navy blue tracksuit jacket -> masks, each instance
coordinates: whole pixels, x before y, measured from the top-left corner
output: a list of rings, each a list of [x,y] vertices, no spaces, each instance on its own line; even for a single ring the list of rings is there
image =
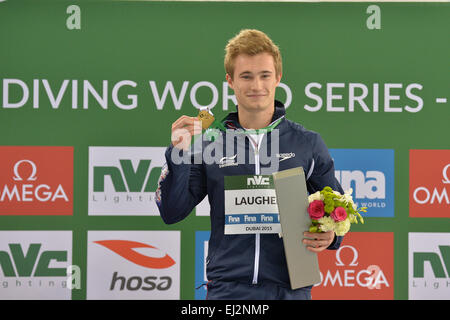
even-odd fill
[[[178,222],[190,214],[194,207],[207,196],[210,204],[211,234],[209,242],[207,262],[207,280],[218,281],[234,281],[251,284],[272,283],[279,286],[290,288],[289,278],[282,239],[276,234],[252,234],[224,235],[225,216],[224,211],[224,176],[231,175],[269,174],[278,171],[303,166],[307,180],[307,189],[310,194],[320,190],[326,186],[343,193],[343,191],[334,174],[334,164],[326,146],[319,134],[306,129],[302,126],[285,118],[285,109],[282,103],[275,101],[275,109],[272,121],[276,124],[275,129],[264,134],[260,145],[266,150],[257,150],[252,144],[252,138],[244,133],[241,139],[228,141],[224,132],[212,142],[207,139],[199,139],[188,153],[177,149],[170,145],[165,152],[166,164],[162,171],[156,196],[161,216],[165,223],[170,224]],[[222,122],[229,132],[234,132],[228,130],[244,130],[239,124],[237,112],[228,115]],[[191,163],[180,163],[174,160],[173,155],[183,155],[188,157]],[[335,236],[334,242],[327,249],[338,249],[343,238]],[[201,151],[216,157],[216,161],[206,161],[201,155]],[[261,161],[261,155],[264,151],[270,161]],[[279,151],[272,152],[272,143],[277,143]],[[245,162],[235,161],[245,152]],[[222,154],[210,150],[223,150]],[[227,146],[232,152],[227,152]],[[230,143],[235,144],[232,149]],[[201,146],[200,152],[196,151]]]

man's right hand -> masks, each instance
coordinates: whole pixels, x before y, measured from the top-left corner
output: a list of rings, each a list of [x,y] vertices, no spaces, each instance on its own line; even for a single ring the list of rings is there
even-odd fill
[[[191,139],[193,135],[201,134],[202,130],[202,125],[200,120],[196,117],[191,117],[184,115],[175,121],[172,125],[171,138],[171,142],[174,147],[187,151],[191,143]]]

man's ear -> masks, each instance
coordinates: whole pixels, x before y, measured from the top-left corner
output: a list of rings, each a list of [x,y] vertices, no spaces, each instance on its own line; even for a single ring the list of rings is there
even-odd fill
[[[226,76],[226,80],[228,84],[229,87],[234,90],[233,85],[233,80],[231,76],[227,73]]]
[[[282,75],[282,73],[280,73],[277,77],[277,87],[281,81]]]

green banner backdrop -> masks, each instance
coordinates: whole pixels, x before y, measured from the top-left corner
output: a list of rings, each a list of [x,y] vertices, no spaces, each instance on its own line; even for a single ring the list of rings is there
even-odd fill
[[[431,274],[428,286],[450,276],[444,251],[436,251],[445,272],[438,276],[432,259],[424,259],[425,270],[413,272],[411,258],[417,264],[415,252],[432,252],[429,248],[412,249],[411,244],[417,234],[444,235],[436,242],[442,247],[449,246],[450,216],[445,165],[450,162],[449,107],[450,4],[446,3],[293,3],[102,1],[0,1],[0,137],[1,141],[0,208],[0,294],[2,299],[27,298],[25,280],[40,276],[28,259],[36,248],[36,259],[50,275],[60,260],[79,267],[79,283],[67,298],[82,299],[93,297],[115,298],[88,293],[95,267],[89,265],[89,259],[95,259],[95,250],[116,248],[110,243],[90,249],[90,240],[121,239],[119,233],[104,238],[100,231],[172,231],[179,235],[178,249],[164,249],[176,262],[179,269],[171,278],[175,296],[150,296],[146,298],[194,299],[196,232],[210,230],[209,217],[193,213],[179,224],[165,225],[155,210],[130,212],[125,209],[98,209],[99,193],[107,200],[106,189],[112,186],[119,192],[113,172],[118,172],[129,194],[119,201],[136,201],[131,198],[140,192],[154,194],[161,166],[161,154],[170,142],[170,124],[183,114],[196,115],[200,106],[209,106],[219,120],[235,109],[233,91],[226,86],[223,60],[225,43],[243,28],[255,28],[266,32],[280,48],[283,56],[283,78],[276,96],[287,105],[287,117],[321,134],[335,159],[338,175],[361,170],[366,188],[366,199],[391,199],[373,204],[365,223],[351,228],[358,233],[393,233],[393,271],[389,286],[395,300],[413,298],[412,292],[420,285],[417,281]],[[52,170],[67,161],[51,155],[53,148],[32,150],[32,146],[73,147],[60,151],[73,161],[73,176],[69,176],[60,189],[44,181],[40,190],[31,181],[20,189],[13,189],[13,176],[31,176],[35,167],[38,180],[44,173],[54,180],[71,170],[70,166],[56,175]],[[420,171],[437,159],[443,160],[427,175],[435,175],[436,193],[419,181],[415,190],[411,183],[414,151],[419,153],[417,167]],[[60,231],[71,250],[52,248],[52,240],[25,237],[9,231]],[[110,285],[134,291],[146,282],[144,278],[122,278],[118,270]],[[338,152],[345,148],[355,161],[366,156],[387,167],[375,169],[369,165],[348,163]],[[72,205],[68,211],[37,210],[44,202],[66,201]],[[431,206],[425,214],[410,211],[413,196],[417,203]],[[382,186],[368,186],[373,171],[383,172]],[[159,154],[146,163],[139,147],[160,147],[149,150]],[[147,185],[135,175],[142,164],[143,171],[151,168]],[[50,256],[42,263],[44,252],[68,252],[66,259]],[[448,282],[439,288],[441,297],[449,299]],[[49,288],[36,280],[28,280],[34,290]],[[19,256],[35,270],[31,273],[20,267]],[[381,189],[386,192],[380,196],[368,194]],[[117,155],[117,166],[107,160]],[[42,253],[32,243],[48,248]],[[131,181],[135,178],[138,186],[132,191]],[[35,205],[19,210],[27,201]],[[38,160],[50,162],[48,170]],[[364,150],[379,151],[373,157]],[[16,268],[7,269],[11,260]],[[18,243],[22,251],[13,246]]]

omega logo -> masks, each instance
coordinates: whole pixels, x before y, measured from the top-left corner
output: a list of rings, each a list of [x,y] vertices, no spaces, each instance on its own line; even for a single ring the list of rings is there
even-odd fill
[[[14,175],[13,179],[16,181],[23,181],[22,177],[19,174],[19,166],[23,163],[27,163],[31,165],[32,169],[31,175],[25,180],[30,181],[34,181],[38,178],[36,178],[36,173],[37,171],[35,163],[29,160],[19,160],[14,166]]]
[[[69,202],[69,199],[62,185],[58,184],[56,187],[43,183],[39,184],[23,183],[17,184],[5,184],[0,187],[0,202],[10,202],[14,201],[21,202],[32,202],[36,200],[40,202],[54,202],[58,200]],[[12,180],[20,182],[23,181],[32,182],[37,180],[36,173],[37,175],[37,165],[31,160],[24,159],[15,163],[13,170],[14,175]],[[31,166],[31,174],[24,174],[23,170],[18,170],[21,168]]]
[[[431,190],[430,190],[424,186],[419,186],[414,190],[413,195],[414,201],[419,204],[428,204],[426,203],[432,204],[436,202],[440,204],[444,203],[445,204],[450,204],[450,202],[447,191],[444,186],[440,192],[436,186]],[[443,168],[442,175],[443,178],[442,181],[443,184],[450,184],[450,180],[448,176],[448,170],[450,167],[450,163]]]
[[[328,270],[324,273],[320,272],[321,283],[314,285],[317,286],[321,285],[325,287],[329,286],[334,287],[336,286],[341,287],[361,287],[369,289],[382,289],[382,285],[385,287],[389,287],[388,281],[382,269],[377,265],[370,265],[364,269],[364,267],[354,268],[360,265],[358,261],[359,255],[357,249],[350,245],[343,245],[336,252],[336,260],[335,265],[339,267],[333,274],[333,270]],[[351,250],[353,257],[350,263],[346,264],[342,261],[341,254],[343,249]]]
[[[353,260],[347,265],[352,266],[357,266],[358,264],[357,259],[358,261],[358,252],[353,246],[345,245],[339,248],[336,253],[336,265],[339,266],[345,266],[341,259],[341,253],[342,249],[347,248],[351,249],[353,253]]]
[[[445,184],[450,184],[450,181],[447,175],[448,168],[450,167],[450,163],[446,165],[443,170],[442,174],[444,179],[441,181]]]

